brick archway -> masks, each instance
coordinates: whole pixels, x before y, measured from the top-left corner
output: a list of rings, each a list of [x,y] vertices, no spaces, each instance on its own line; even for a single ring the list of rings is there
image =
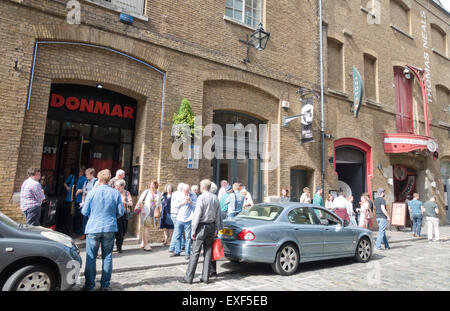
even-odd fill
[[[340,147],[352,147],[357,149],[361,151],[365,154],[365,172],[366,186],[366,190],[372,198],[372,188],[371,181],[373,177],[373,162],[372,147],[368,144],[361,140],[355,138],[345,137],[347,138],[342,138],[335,140],[333,144],[334,146],[333,153],[334,151],[334,159],[336,159],[336,149]],[[335,175],[338,175],[336,168],[336,161],[334,161],[334,171]]]

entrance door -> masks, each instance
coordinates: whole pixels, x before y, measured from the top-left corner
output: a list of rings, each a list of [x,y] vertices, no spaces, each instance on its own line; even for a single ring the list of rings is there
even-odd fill
[[[72,203],[75,199],[75,192],[78,179],[78,174],[80,165],[83,137],[61,136],[60,145],[60,149],[58,171],[58,181],[57,185],[61,185],[57,190],[57,194],[60,199],[58,203],[56,214],[56,230],[65,234],[70,235],[73,228],[73,218],[75,211]],[[68,185],[69,189],[68,191],[64,184]]]
[[[362,193],[366,192],[365,160],[365,156],[364,152],[354,148],[350,147],[341,147],[336,149],[336,171],[338,175],[339,180],[345,183],[351,188],[351,192],[354,197],[353,206],[354,210],[360,207],[358,203],[360,199]],[[339,193],[339,191],[343,191],[346,189],[337,189]]]
[[[408,200],[412,200],[412,195],[416,192],[417,172],[414,170],[402,165],[394,165],[393,169],[394,183],[394,190],[395,202],[404,202]],[[405,226],[410,227],[412,226],[412,222],[411,217],[407,217]]]
[[[299,202],[302,194],[305,187],[309,187],[310,183],[310,179],[312,174],[311,171],[309,171],[301,169],[291,169],[290,172],[291,179],[290,184],[291,187],[290,192],[291,201],[295,202]],[[314,191],[314,188],[309,190]]]

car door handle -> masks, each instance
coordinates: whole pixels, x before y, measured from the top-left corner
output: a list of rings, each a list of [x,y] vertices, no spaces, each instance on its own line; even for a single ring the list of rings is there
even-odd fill
[[[4,250],[7,252],[12,252],[15,250],[13,248],[9,247]]]
[[[298,228],[293,229],[296,231],[297,231],[301,230]]]

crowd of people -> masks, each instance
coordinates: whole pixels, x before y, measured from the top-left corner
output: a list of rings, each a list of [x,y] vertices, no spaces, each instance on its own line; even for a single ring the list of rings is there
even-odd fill
[[[202,247],[205,258],[201,282],[207,282],[211,276],[217,275],[215,262],[211,261],[211,251],[212,243],[222,226],[223,220],[230,216],[234,216],[254,206],[252,196],[242,183],[229,184],[225,179],[220,182],[220,189],[212,182],[206,179],[201,181],[199,185],[178,184],[176,192],[171,184],[167,185],[163,193],[159,193],[159,183],[155,180],[150,182],[140,196],[134,208],[131,194],[126,189],[125,172],[119,169],[113,179],[108,169],[100,171],[95,178],[95,168],[80,168],[77,182],[72,171],[65,180],[64,186],[67,191],[64,204],[75,203],[74,231],[86,240],[85,290],[91,290],[95,285],[95,267],[98,250],[102,248],[102,270],[101,289],[108,290],[112,272],[112,255],[115,241],[117,252],[122,253],[122,246],[128,226],[128,220],[138,214],[141,224],[142,250],[152,251],[149,241],[149,235],[152,228],[162,228],[165,236],[161,243],[168,248],[170,257],[181,256],[182,251],[189,262],[187,272],[181,282],[191,284]],[[376,218],[379,228],[375,248],[380,249],[383,242],[385,249],[390,249],[386,235],[386,228],[390,220],[386,205],[384,188],[378,189],[376,199],[372,202],[368,193],[363,193],[358,207],[354,209],[353,196],[347,196],[342,192],[335,198],[330,194],[324,202],[323,197],[323,189],[318,189],[312,197],[309,187],[305,187],[300,198],[300,203],[311,203],[333,211],[344,220],[356,226],[371,228],[373,218]],[[42,204],[46,199],[39,169],[33,168],[28,170],[28,178],[21,186],[21,208],[26,218],[27,224],[38,226]],[[420,236],[423,213],[427,216],[429,241],[435,234],[435,240],[439,240],[438,217],[439,210],[433,197],[423,205],[416,192],[408,204],[413,222],[413,236]],[[288,188],[282,188],[280,200],[286,202],[291,201]]]

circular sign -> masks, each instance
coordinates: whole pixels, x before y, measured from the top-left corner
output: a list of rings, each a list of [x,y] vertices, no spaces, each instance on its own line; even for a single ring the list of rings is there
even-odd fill
[[[433,140],[429,140],[427,143],[427,147],[430,152],[434,153],[437,149],[437,145],[435,141]]]

